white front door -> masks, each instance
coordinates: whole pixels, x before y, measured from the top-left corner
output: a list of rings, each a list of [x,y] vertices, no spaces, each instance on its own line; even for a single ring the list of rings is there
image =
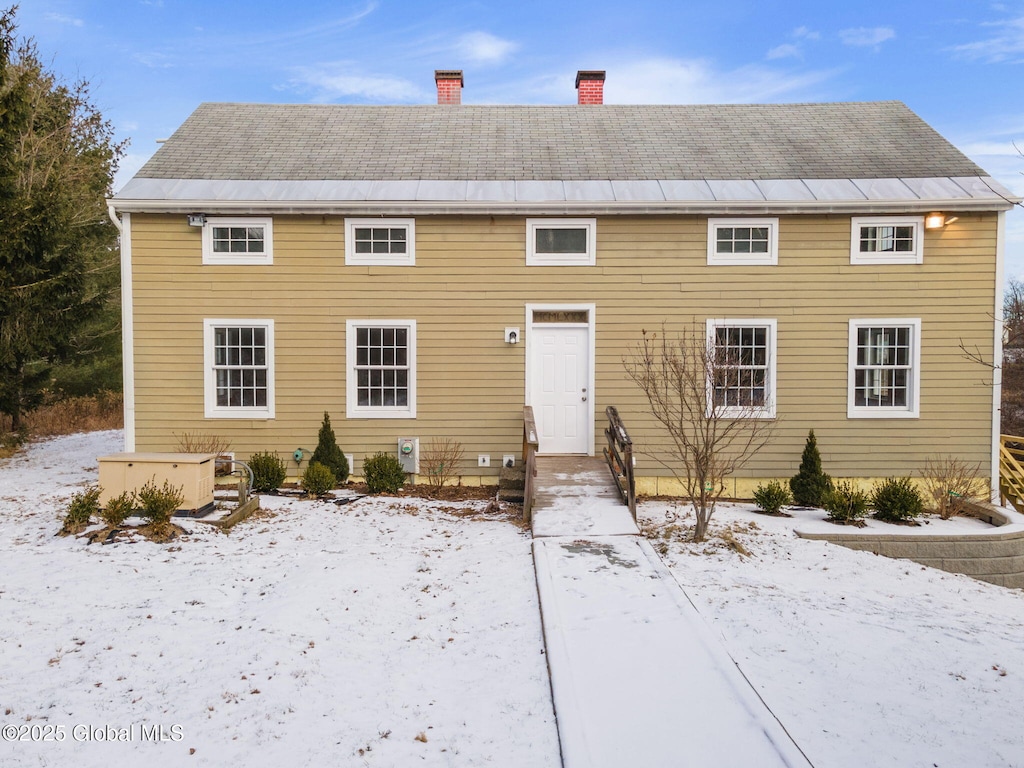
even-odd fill
[[[532,325],[532,332],[528,340],[531,361],[530,372],[530,399],[539,433],[539,452],[546,454],[587,454],[590,448],[592,403],[589,388],[590,374],[589,327],[538,324]]]

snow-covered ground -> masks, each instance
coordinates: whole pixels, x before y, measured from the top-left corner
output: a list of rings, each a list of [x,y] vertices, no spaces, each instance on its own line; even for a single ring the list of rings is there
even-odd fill
[[[471,519],[460,515],[484,504],[368,499],[346,506],[265,497],[273,515],[243,522],[229,536],[190,521],[191,538],[168,545],[139,542],[86,546],[82,539],[53,537],[71,492],[96,478],[95,457],[120,450],[120,432],[70,436],[36,444],[0,467],[0,724],[44,727],[23,736],[59,736],[50,726],[63,726],[63,742],[0,742],[0,765],[301,766],[558,766],[559,759],[528,536],[506,520]],[[154,726],[163,726],[164,743],[144,740]]]
[[[476,504],[368,498],[345,506],[268,497],[271,514],[244,522],[226,536],[189,521],[190,538],[164,545],[140,541],[102,546],[54,536],[71,492],[96,479],[95,457],[121,449],[119,432],[72,436],[43,442],[0,464],[0,724],[64,729],[63,742],[0,742],[1,766],[201,765],[482,766],[555,768],[559,761],[528,537],[509,522],[463,514]],[[742,557],[717,537],[700,547],[682,541],[663,525],[667,504],[642,504],[641,515],[670,534],[653,542],[750,681],[818,768],[1024,766],[1024,745],[1019,724],[1024,691],[1024,594],[899,561],[794,537],[792,519],[760,517],[744,507],[724,506],[712,522],[713,531],[729,530],[752,554]],[[162,726],[165,742],[152,743],[150,738]]]
[[[1020,723],[1024,689],[1024,592],[989,585],[969,578],[816,541],[799,540],[791,532],[798,520],[753,514],[749,505],[722,505],[711,522],[713,531],[729,530],[752,554],[743,557],[717,536],[701,547],[671,537],[653,542],[700,611],[720,635],[739,666],[817,768],[912,768],[987,768],[1024,766],[1024,743]],[[977,523],[936,521],[915,530],[926,533],[977,530]],[[661,526],[670,507],[662,502],[642,505],[644,518]],[[885,526],[886,532],[907,531],[899,526]]]

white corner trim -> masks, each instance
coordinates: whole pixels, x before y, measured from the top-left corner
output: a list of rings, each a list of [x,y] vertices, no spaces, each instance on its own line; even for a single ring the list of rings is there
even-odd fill
[[[1006,212],[999,212],[997,222],[996,265],[994,306],[993,381],[992,432],[991,467],[991,502],[998,503],[999,497],[999,472],[1001,428],[1001,405],[1003,342],[1003,301],[1005,274],[1005,244]]]
[[[125,452],[134,452],[136,447],[135,427],[136,423],[135,403],[133,301],[131,213],[123,212],[120,226],[121,278],[122,352],[124,446]]]

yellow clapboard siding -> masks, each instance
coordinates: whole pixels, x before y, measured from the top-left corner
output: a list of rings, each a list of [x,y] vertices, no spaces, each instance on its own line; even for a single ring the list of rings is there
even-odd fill
[[[519,453],[528,336],[514,348],[502,343],[503,327],[516,325],[526,334],[526,303],[596,305],[595,440],[600,449],[604,406],[616,405],[639,446],[656,447],[668,444],[622,366],[622,356],[640,339],[640,330],[677,332],[709,317],[772,318],[778,321],[778,423],[774,440],[742,472],[748,478],[795,472],[808,428],[816,431],[828,471],[840,476],[912,473],[933,453],[955,453],[988,464],[991,435],[991,371],[963,357],[959,344],[992,355],[995,294],[996,215],[971,213],[941,231],[925,231],[922,265],[850,265],[850,216],[780,216],[778,266],[735,267],[706,265],[707,219],[694,216],[598,217],[596,266],[526,267],[524,218],[509,216],[418,217],[416,225],[416,265],[411,267],[360,267],[344,265],[344,216],[275,216],[273,266],[201,265],[201,234],[180,216],[132,215],[137,448],[173,449],[175,433],[195,431],[225,435],[241,455],[270,448],[288,455],[296,446],[313,447],[323,410],[329,409],[343,449],[359,456],[392,448],[398,436],[455,437],[471,455]],[[850,419],[846,416],[849,319],[916,316],[922,322],[921,415],[919,419]],[[272,318],[275,323],[275,420],[203,419],[203,318]],[[417,320],[417,419],[345,419],[345,320],[377,318]],[[641,462],[647,474],[666,474],[649,461]]]

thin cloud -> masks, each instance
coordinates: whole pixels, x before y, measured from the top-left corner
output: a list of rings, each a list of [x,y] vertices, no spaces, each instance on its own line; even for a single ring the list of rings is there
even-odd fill
[[[821,36],[819,32],[812,30],[805,26],[800,26],[793,31],[792,36],[797,39],[805,39],[815,41],[820,40]]]
[[[981,60],[991,63],[998,63],[1002,62],[1019,63],[1024,60],[1024,16],[1002,22],[985,24],[985,26],[997,28],[996,34],[988,39],[955,46],[950,50],[959,58],[971,60]]]
[[[728,71],[718,71],[708,61],[658,58],[617,64],[612,68],[605,89],[606,101],[610,103],[637,104],[708,103],[742,103],[772,101],[784,98],[804,98],[812,88],[831,76],[832,72],[820,71],[792,73],[776,68],[752,65]]]
[[[793,44],[783,44],[770,49],[765,56],[769,60],[773,60],[787,58],[802,58],[802,54],[800,48]]]
[[[865,47],[873,47],[878,46],[882,43],[895,38],[895,31],[887,27],[860,27],[841,30],[839,34],[843,44],[850,46]]]
[[[519,44],[512,41],[502,39],[486,32],[478,31],[465,34],[460,37],[456,45],[456,52],[465,59],[473,63],[489,64],[500,63],[519,48]]]
[[[48,20],[63,24],[79,27],[83,27],[86,23],[81,19],[63,14],[53,13],[45,13],[45,18]]]
[[[402,103],[422,101],[425,95],[421,89],[409,81],[398,77],[361,73],[350,63],[335,63],[316,68],[306,67],[297,69],[295,75],[289,82],[289,86],[308,95],[314,102],[325,103],[343,99],[356,99],[375,102]]]

